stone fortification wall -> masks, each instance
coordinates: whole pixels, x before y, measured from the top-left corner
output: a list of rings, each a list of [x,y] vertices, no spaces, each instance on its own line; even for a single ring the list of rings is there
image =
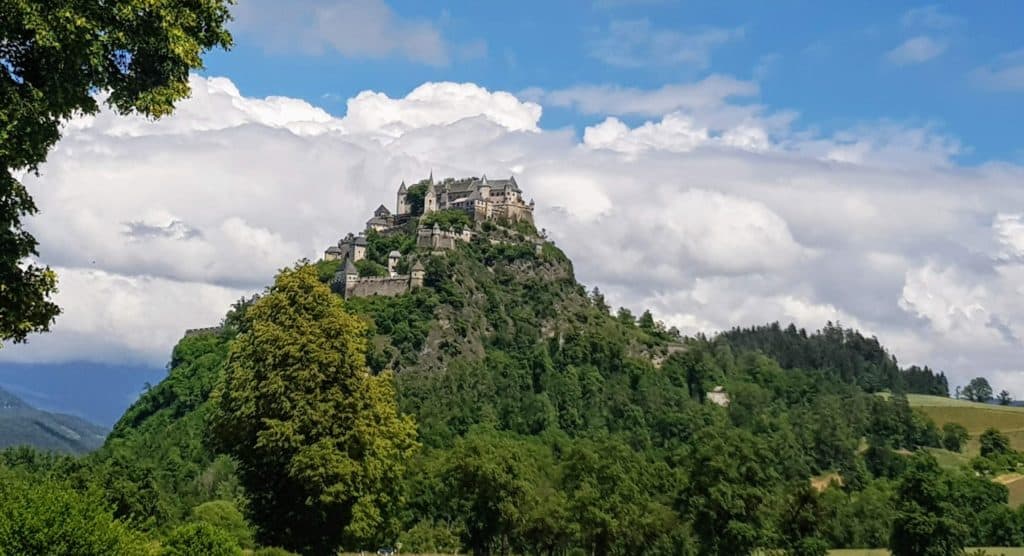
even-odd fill
[[[417,247],[445,250],[454,249],[458,241],[469,242],[472,238],[472,232],[466,230],[459,232],[439,230],[435,230],[431,228],[420,228],[417,232]]]
[[[208,327],[192,329],[187,329],[184,334],[185,337],[189,337],[203,335],[213,335],[220,334],[223,329],[219,326],[212,327]]]
[[[357,279],[354,284],[348,285],[345,289],[345,297],[359,297],[375,295],[390,296],[395,296],[403,294],[409,290],[410,277],[407,275],[392,277],[365,277]]]

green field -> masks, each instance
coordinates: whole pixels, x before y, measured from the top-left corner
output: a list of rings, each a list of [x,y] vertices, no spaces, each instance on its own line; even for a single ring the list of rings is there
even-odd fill
[[[1024,407],[1004,406],[971,402],[942,397],[911,394],[907,396],[911,406],[923,410],[939,427],[948,422],[956,422],[965,427],[972,436],[966,451],[966,455],[973,456],[978,455],[979,447],[977,437],[987,428],[994,427],[1007,435],[1013,448],[1017,450],[1024,450]]]

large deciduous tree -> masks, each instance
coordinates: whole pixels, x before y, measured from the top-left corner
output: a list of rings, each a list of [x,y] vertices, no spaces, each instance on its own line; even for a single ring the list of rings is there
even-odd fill
[[[896,499],[897,516],[890,536],[890,549],[894,556],[954,556],[962,554],[969,531],[963,523],[959,510],[952,501],[950,486],[934,457],[922,451],[911,457],[906,470],[897,488]]]
[[[985,403],[989,402],[993,397],[993,391],[988,381],[983,377],[976,377],[970,381],[968,385],[961,390],[961,395],[971,401]]]
[[[343,301],[318,280],[315,267],[303,264],[281,271],[270,290],[245,311],[243,331],[233,344],[223,377],[212,397],[215,409],[211,421],[215,445],[238,459],[240,477],[251,498],[250,510],[262,542],[316,554],[332,554],[341,545],[359,548],[371,543],[393,541],[397,531],[397,509],[401,500],[400,485],[405,466],[416,447],[414,422],[398,413],[391,375],[371,376],[366,365],[366,324],[344,310]]]
[[[99,110],[98,96],[119,113],[136,112],[157,118],[172,111],[174,102],[189,95],[188,71],[202,66],[201,55],[214,47],[229,47],[232,39],[225,27],[233,0],[62,0],[58,1],[0,0],[0,340],[22,341],[32,332],[46,331],[61,310],[49,299],[58,285],[54,271],[31,260],[37,253],[37,242],[23,226],[23,218],[38,212],[31,196],[16,176],[24,171],[36,171],[60,136],[61,124],[77,114],[93,114]]]

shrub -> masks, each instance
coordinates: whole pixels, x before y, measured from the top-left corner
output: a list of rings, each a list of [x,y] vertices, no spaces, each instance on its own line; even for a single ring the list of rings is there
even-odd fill
[[[238,545],[244,548],[252,548],[254,545],[252,532],[242,514],[233,503],[225,500],[216,500],[207,502],[193,508],[192,513],[193,521],[209,524],[228,533],[234,538]]]
[[[472,222],[468,214],[462,210],[454,209],[449,209],[432,213],[422,218],[420,222],[422,226],[431,227],[435,224],[442,230],[459,232],[472,226]]]
[[[980,451],[982,457],[988,457],[1004,455],[1012,452],[1009,443],[1009,439],[997,429],[993,428],[989,428],[980,435],[979,439],[981,447]]]
[[[955,452],[960,452],[966,444],[969,439],[968,431],[961,425],[957,423],[949,422],[943,425],[942,430],[943,434],[942,441],[942,446],[947,450]]]
[[[36,477],[30,479],[8,472],[1,472],[0,477],[0,552],[7,554],[44,554],[56,556],[81,556],[134,555],[144,552],[140,536],[115,519],[98,492],[80,493],[63,484]]]
[[[358,271],[359,277],[384,277],[388,275],[387,268],[384,266],[374,261],[367,259],[356,261],[355,265]]]
[[[339,270],[341,270],[343,261],[339,260],[322,260],[315,263],[315,266],[317,270],[319,280],[324,283],[328,283]]]
[[[441,523],[435,523],[429,520],[425,520],[418,523],[410,529],[400,535],[399,539],[405,552],[420,553],[455,553],[462,547],[459,538],[459,531],[453,531],[452,527]]]
[[[198,522],[180,526],[171,533],[164,545],[164,556],[236,556],[241,554],[241,550],[238,544],[230,534],[207,523]]]

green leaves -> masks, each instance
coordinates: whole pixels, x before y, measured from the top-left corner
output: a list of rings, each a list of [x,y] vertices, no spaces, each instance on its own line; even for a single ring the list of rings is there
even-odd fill
[[[60,124],[77,114],[91,114],[98,111],[97,94],[106,97],[106,103],[121,113],[137,112],[155,118],[171,113],[175,102],[189,95],[188,76],[191,70],[201,67],[201,54],[215,47],[229,48],[232,40],[226,28],[231,0],[124,0],[113,3],[94,0],[43,2],[32,0],[4,0],[0,5],[0,340],[23,341],[29,333],[47,331],[60,311],[49,299],[56,293],[56,275],[49,269],[32,264],[31,257],[37,255],[35,239],[22,228],[22,219],[38,210],[12,170],[36,170],[60,137]]]
[[[301,265],[280,271],[272,288],[245,311],[243,331],[234,341],[224,375],[213,396],[214,410],[211,425],[217,447],[238,459],[240,477],[253,501],[253,520],[260,529],[261,541],[315,553],[330,552],[346,541],[354,545],[396,536],[396,516],[401,497],[400,485],[405,466],[416,447],[414,422],[398,414],[391,375],[370,376],[366,364],[366,323],[345,311],[342,301],[319,280],[315,266]]]
[[[969,531],[960,518],[960,511],[951,503],[950,486],[933,456],[925,452],[918,452],[910,458],[907,468],[899,484],[896,500],[897,514],[890,540],[890,549],[894,556],[955,556],[963,553]]]
[[[36,476],[26,477],[0,468],[0,552],[7,554],[46,554],[56,556],[130,556],[141,553],[140,538],[115,519],[97,491],[80,493],[63,484]]]

